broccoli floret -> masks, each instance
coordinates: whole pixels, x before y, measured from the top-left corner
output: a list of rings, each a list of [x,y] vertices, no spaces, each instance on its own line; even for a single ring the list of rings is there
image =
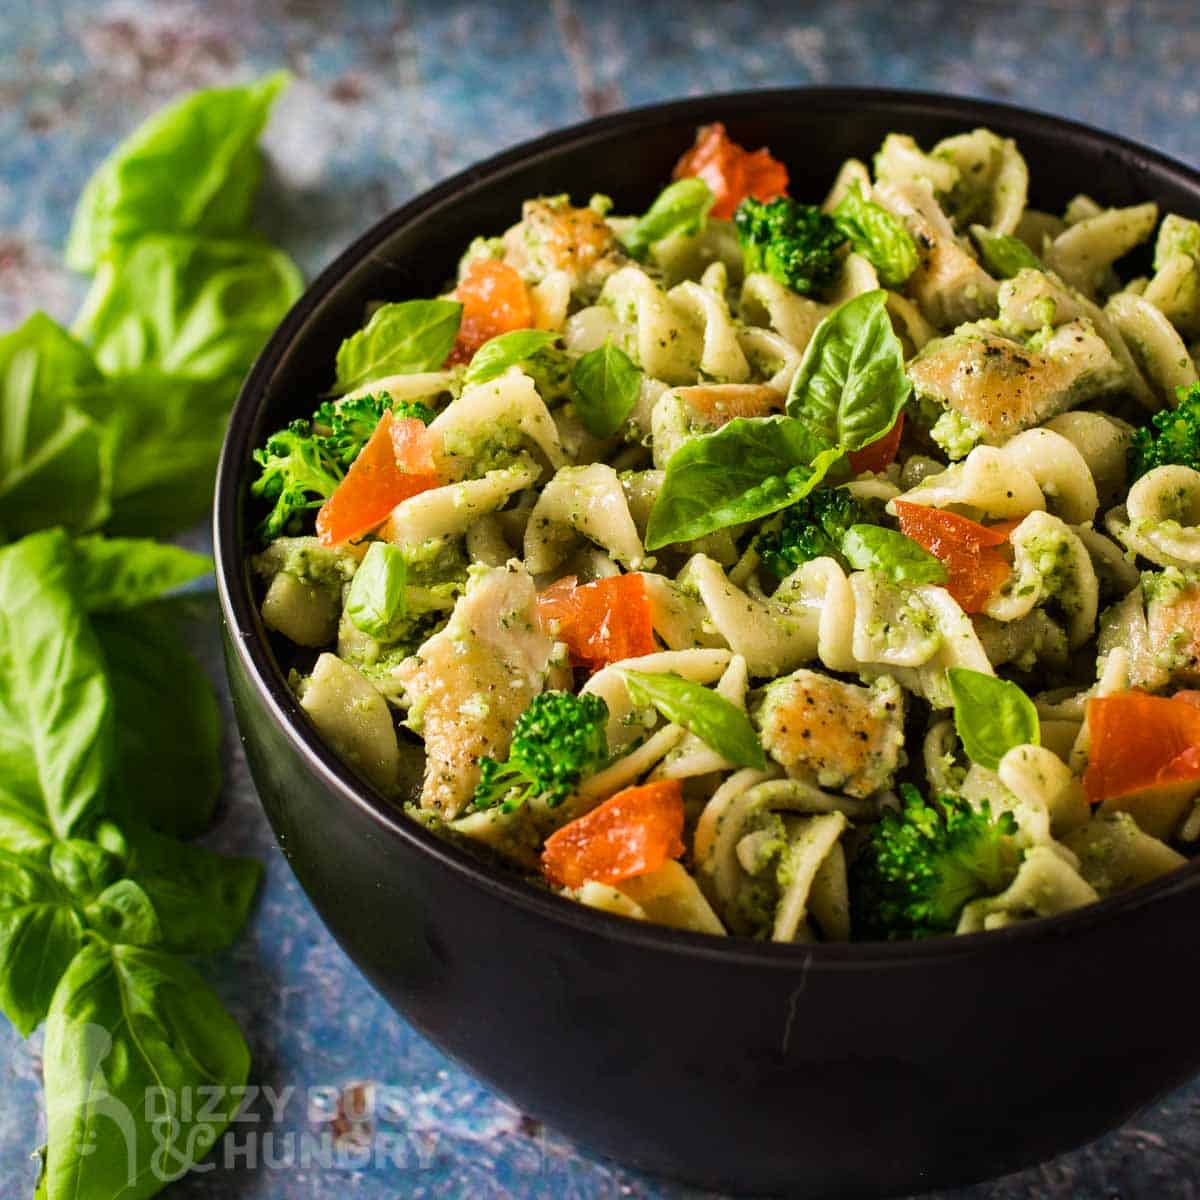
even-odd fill
[[[310,421],[296,420],[284,429],[270,436],[263,447],[254,452],[254,459],[260,468],[260,475],[251,488],[253,494],[274,503],[272,510],[260,525],[259,531],[263,541],[269,541],[286,532],[299,532],[299,518],[304,512],[320,506],[333,492],[343,475],[342,467],[331,458],[320,437],[312,434]]]
[[[734,214],[734,224],[743,253],[746,273],[765,272],[799,293],[808,294],[818,290],[832,282],[839,270],[839,252],[847,238],[834,219],[816,207],[802,204],[784,196],[767,202],[748,198],[742,201]]]
[[[869,516],[862,505],[844,489],[819,488],[784,511],[779,528],[760,533],[754,544],[764,567],[781,580],[803,563],[825,555],[840,559],[840,548],[845,533],[852,525],[869,521]]]
[[[514,811],[538,796],[550,808],[562,804],[584,776],[593,772],[608,759],[607,733],[608,706],[602,698],[594,695],[577,696],[565,691],[547,691],[536,696],[514,726],[508,760],[503,763],[486,756],[481,763],[481,775],[472,800],[478,810],[499,806],[504,813]]]
[[[1163,410],[1152,417],[1149,424],[1135,431],[1129,448],[1128,459],[1130,483],[1154,468],[1165,465],[1184,465],[1200,471],[1200,382],[1187,388],[1177,388],[1178,404],[1176,408]]]
[[[390,408],[396,418],[416,418],[429,425],[436,413],[421,402],[405,401],[393,404],[386,392],[336,402],[326,401],[318,409],[312,419],[313,429],[323,434],[324,445],[330,456],[344,469],[348,468],[373,433],[384,412]]]
[[[965,905],[977,897],[1000,894],[1015,877],[1021,853],[1009,838],[1018,831],[1012,813],[993,815],[986,800],[977,808],[958,796],[940,796],[934,804],[926,803],[912,785],[901,785],[902,811],[886,811],[859,851],[850,871],[851,914],[856,938],[898,940],[953,933]]]
[[[386,392],[337,402],[324,401],[310,420],[298,419],[268,438],[264,446],[254,452],[254,460],[261,469],[251,493],[275,504],[258,529],[264,542],[286,533],[300,533],[302,514],[321,505],[330,496],[376,428],[384,412],[389,409],[399,418],[416,418],[427,424],[436,416],[432,410],[418,402],[403,401],[393,405]]]

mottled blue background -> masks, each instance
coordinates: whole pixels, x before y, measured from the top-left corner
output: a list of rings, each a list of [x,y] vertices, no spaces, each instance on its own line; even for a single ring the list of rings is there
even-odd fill
[[[620,107],[713,90],[801,83],[867,83],[968,93],[1026,104],[1092,122],[1200,163],[1200,7],[1184,0],[1131,3],[1054,0],[1022,4],[849,0],[821,5],[772,3],[477,3],[378,4],[369,0],[107,0],[0,0],[0,327],[40,307],[69,320],[82,288],[57,262],[73,202],[85,178],[116,138],[182,88],[245,78],[284,64],[298,76],[267,136],[276,171],[265,197],[270,229],[311,273],[384,211],[472,161],[550,128]],[[201,965],[248,1033],[260,1083],[297,1089],[277,1123],[260,1103],[260,1124],[243,1126],[233,1162],[176,1185],[170,1195],[228,1200],[234,1197],[684,1197],[697,1195],[588,1158],[474,1083],[385,1008],[323,929],[279,854],[259,810],[229,722],[225,806],[210,843],[266,862],[266,882],[257,915],[235,951]],[[1200,1087],[1192,1085],[1101,1142],[1033,1170],[952,1194],[955,1200],[1085,1197],[1158,1200],[1200,1196]],[[308,1111],[304,1089],[375,1080],[388,1111],[376,1123],[395,1162],[369,1167],[300,1165],[287,1138],[321,1129],[321,1113]],[[36,1173],[28,1154],[42,1139],[39,1038],[23,1043],[7,1026],[0,1027],[0,1196],[28,1194]],[[219,679],[215,605],[207,605],[196,644]]]

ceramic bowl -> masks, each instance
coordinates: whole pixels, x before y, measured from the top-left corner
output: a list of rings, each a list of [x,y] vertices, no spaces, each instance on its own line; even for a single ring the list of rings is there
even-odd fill
[[[1151,150],[1051,116],[960,98],[873,90],[795,89],[690,99],[602,118],[519,146],[446,181],[375,224],[318,277],[274,335],[245,384],[230,423],[216,492],[215,537],[232,696],[254,779],[285,856],[326,924],[355,963],[408,1021],[487,1084],[589,1149],[639,1168],[727,1191],[839,1197],[878,1196],[975,1181],[1036,1162],[1102,1134],[1200,1070],[1195,942],[1200,923],[1200,861],[1142,888],[1083,910],[997,932],[907,944],[774,945],[673,931],[594,912],[492,871],[415,823],[338,761],[301,713],[259,615],[246,557],[254,550],[251,452],[267,433],[310,410],[329,382],[337,344],[360,326],[367,301],[428,296],[440,290],[470,238],[509,226],[525,198],[548,193],[611,194],[619,211],[640,211],[656,193],[700,124],[722,119],[737,142],[767,146],[788,165],[796,197],[820,198],[846,156],[868,157],[890,130],[906,131],[923,144],[982,125],[1016,138],[1029,164],[1036,206],[1056,210],[1081,189],[1117,206],[1153,199],[1166,209],[1200,216],[1200,175]],[[420,749],[414,742],[408,767],[420,778]]]

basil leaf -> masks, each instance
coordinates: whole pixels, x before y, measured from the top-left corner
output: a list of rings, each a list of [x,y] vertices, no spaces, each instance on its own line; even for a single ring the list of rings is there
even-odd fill
[[[189,526],[209,512],[212,501],[213,479],[230,408],[240,386],[240,376],[230,375],[216,382],[168,375],[151,368],[111,378],[98,390],[88,393],[81,402],[112,439],[112,512],[104,524],[108,533],[167,536]]]
[[[881,283],[888,287],[898,287],[906,281],[920,263],[916,243],[903,224],[887,210],[864,196],[860,186],[854,183],[848,190],[834,210],[833,215],[838,227],[850,242],[853,249],[868,259],[875,268]]]
[[[82,902],[87,902],[121,877],[122,860],[107,848],[87,839],[71,838],[54,843],[49,855],[49,865],[54,878],[71,897]]]
[[[383,376],[428,371],[440,368],[453,348],[461,321],[462,305],[454,301],[440,300],[415,300],[383,305],[376,310],[365,327],[343,341],[337,352],[335,394],[346,393]]]
[[[896,583],[933,584],[944,583],[948,577],[944,565],[923,547],[905,535],[887,528],[866,524],[855,524],[848,529],[842,541],[841,552],[853,568],[881,573]]]
[[[22,1036],[29,1036],[46,1015],[59,980],[84,942],[84,924],[68,896],[46,867],[31,855],[19,856],[0,850],[0,1008]]]
[[[629,356],[610,341],[581,356],[572,371],[571,380],[574,391],[574,406],[586,430],[596,438],[606,438],[615,434],[632,410],[640,392],[641,372]]]
[[[146,1198],[161,1189],[166,1168],[175,1178],[204,1157],[233,1118],[249,1073],[250,1055],[239,1029],[202,978],[183,961],[156,950],[127,945],[88,944],[73,959],[55,993],[46,1025],[44,1068],[48,1124],[46,1171],[43,1181],[47,1200],[92,1196]],[[154,1094],[169,1117],[149,1124],[147,1102]],[[194,1099],[202,1088],[213,1104],[183,1106],[185,1090]]]
[[[808,426],[815,437],[828,446],[840,445],[844,452],[858,450],[881,437],[895,422],[913,387],[903,370],[903,350],[893,330],[886,308],[886,292],[876,289],[856,297],[830,313],[815,329],[789,390],[787,414]]]
[[[74,566],[70,540],[60,529],[34,534],[0,550],[0,806],[45,822],[58,838],[68,838],[98,812],[105,798],[114,749],[113,700],[99,643],[74,590]]]
[[[955,726],[967,755],[975,762],[994,771],[1006,753],[1015,746],[1040,743],[1040,725],[1035,705],[1016,684],[979,672],[964,668],[950,668],[947,673],[954,706]]]
[[[163,949],[185,954],[214,953],[230,946],[246,923],[262,873],[261,865],[252,860],[221,856],[193,843],[183,843],[140,826],[126,826],[123,831],[128,847],[125,870],[129,878],[137,883],[151,902],[160,924]]]
[[[1024,269],[1042,270],[1041,261],[1026,244],[1018,238],[994,232],[984,226],[976,224],[970,227],[970,232],[979,250],[981,260],[988,272],[997,278],[1004,279],[1012,278]]]
[[[486,382],[502,374],[510,367],[526,360],[555,342],[559,336],[558,332],[532,329],[521,329],[499,335],[484,343],[471,359],[463,378],[464,384],[476,384]]]
[[[165,374],[216,382],[235,376],[238,383],[304,287],[299,270],[284,253],[262,242],[202,239],[182,234],[154,234],[116,248],[102,260],[73,330],[91,346],[100,367],[111,375],[152,367]]]
[[[112,806],[119,819],[138,821],[177,836],[190,837],[202,832],[211,821],[220,788],[220,711],[210,682],[184,644],[179,629],[179,612],[167,601],[129,611],[95,614],[93,622],[106,664],[116,717],[116,793],[121,802]]]
[[[345,615],[360,631],[379,641],[387,641],[397,620],[405,615],[407,609],[406,598],[407,567],[404,554],[399,547],[379,541],[372,543],[353,577],[345,603]]]
[[[653,244],[675,233],[694,234],[703,230],[707,216],[715,201],[715,196],[704,181],[695,177],[688,177],[673,182],[662,191],[642,217],[629,229],[617,237],[631,257],[643,260]]]
[[[111,885],[97,896],[85,909],[86,917],[91,928],[103,936],[109,943],[141,946],[154,946],[162,942],[162,930],[153,904],[141,886],[129,879],[122,879]]]
[[[737,418],[718,430],[687,442],[669,459],[664,481],[650,513],[645,543],[648,550],[696,538],[728,526],[762,518],[799,500],[819,484],[831,466],[842,456],[840,448],[827,448],[803,422],[784,416],[761,418]]]
[[[684,727],[730,763],[743,767],[766,768],[766,759],[758,737],[746,713],[716,692],[673,674],[647,673],[624,669],[620,672],[633,703],[639,706],[652,705],[666,720]]]
[[[80,407],[80,396],[99,385],[101,376],[88,351],[44,314],[36,313],[17,329],[0,339],[0,528],[11,537],[60,524],[78,532],[100,525],[109,514],[111,453],[109,435]]]
[[[76,565],[76,589],[83,607],[90,612],[130,609],[159,598],[213,571],[213,562],[209,556],[192,552],[180,547],[144,539],[107,538],[100,536],[89,536],[74,540],[73,548]]]
[[[191,232],[213,236],[237,235],[245,230],[263,167],[257,142],[274,102],[289,80],[286,72],[278,72],[250,85],[193,92],[150,118],[115,149],[88,181],[78,203],[65,250],[66,263],[75,270],[89,272],[115,244],[155,232]]]

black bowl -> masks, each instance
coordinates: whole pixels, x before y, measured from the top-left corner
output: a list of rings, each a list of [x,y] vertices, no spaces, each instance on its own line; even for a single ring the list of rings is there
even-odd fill
[[[360,325],[366,301],[434,294],[472,236],[506,228],[524,198],[541,193],[612,194],[620,211],[639,211],[659,189],[698,125],[720,118],[743,145],[768,145],[789,167],[797,197],[820,198],[844,157],[869,155],[891,129],[909,132],[923,143],[982,125],[1017,138],[1030,166],[1036,204],[1057,209],[1080,189],[1122,206],[1152,198],[1170,210],[1200,214],[1200,175],[1150,150],[1069,122],[1000,105],[913,93],[841,89],[795,89],[686,100],[596,120],[513,149],[442,184],[375,225],[316,280],[271,340],[242,390],[225,443],[216,496],[216,546],[231,687],[252,772],[282,849],[327,926],[376,987],[419,1030],[491,1086],[590,1149],[647,1170],[726,1190],[797,1195],[875,1196],[973,1181],[1025,1166],[1097,1136],[1200,1070],[1200,1041],[1191,1036],[1196,1002],[1195,931],[1200,928],[1200,863],[1092,908],[998,932],[912,944],[766,945],[650,927],[597,913],[491,872],[410,820],[345,767],[319,740],[288,688],[259,617],[248,572],[250,452],[266,433],[310,408],[328,383],[338,341]]]

